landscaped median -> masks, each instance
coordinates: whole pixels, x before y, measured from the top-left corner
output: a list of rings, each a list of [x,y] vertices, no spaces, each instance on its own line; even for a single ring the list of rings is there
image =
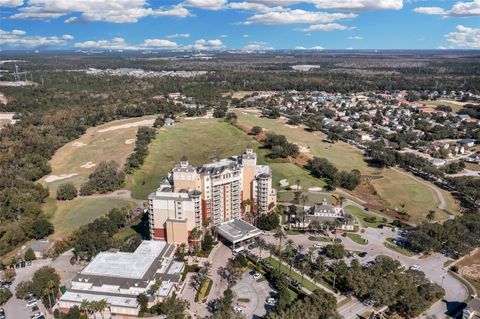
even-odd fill
[[[368,244],[368,240],[367,240],[360,235],[355,233],[346,233],[346,236],[356,243],[362,245],[366,245]]]
[[[415,254],[410,251],[393,243],[394,238],[387,238],[387,241],[384,242],[384,246],[391,250],[406,256],[410,257],[415,256],[413,255]]]
[[[319,289],[320,287],[308,280],[304,277],[302,282],[302,276],[295,271],[295,268],[292,267],[292,271],[290,273],[290,269],[286,266],[282,264],[279,265],[279,262],[275,259],[271,257],[268,257],[264,259],[267,262],[275,269],[289,276],[294,280],[301,283],[307,289],[312,292],[316,289]]]
[[[195,297],[195,302],[205,302],[207,297],[208,296],[210,291],[213,284],[213,280],[211,278],[207,278],[203,283],[199,290],[198,291]]]

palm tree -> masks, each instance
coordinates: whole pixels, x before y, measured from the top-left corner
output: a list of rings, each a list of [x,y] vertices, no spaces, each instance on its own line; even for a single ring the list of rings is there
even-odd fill
[[[301,195],[301,200],[303,208],[303,212],[304,212],[302,216],[302,219],[303,227],[305,227],[305,218],[306,214],[305,207],[306,202],[309,200],[308,194],[305,194]]]
[[[88,300],[87,299],[83,299],[80,305],[80,310],[84,312],[86,314],[88,313],[90,308],[90,304]]]
[[[301,283],[303,284],[305,272],[306,271],[308,267],[308,263],[304,259],[299,262],[299,270],[301,274],[302,278]]]
[[[264,239],[260,237],[256,237],[255,240],[255,241],[257,244],[259,249],[260,257],[261,258],[262,256],[262,252],[264,248],[265,250],[266,243]]]
[[[291,248],[293,247],[294,241],[291,239],[287,239],[286,242],[286,246],[290,247]]]
[[[48,297],[49,305],[50,310],[52,308],[52,304],[50,296],[50,292],[48,288],[45,288],[43,291],[43,295]]]
[[[302,253],[304,249],[304,245],[300,244],[297,246],[297,249],[298,253],[302,254],[300,253]]]
[[[436,213],[434,210],[430,210],[427,214],[426,217],[429,222],[431,222],[435,219]]]
[[[90,307],[89,307],[91,312],[93,312],[94,319],[95,317],[96,319],[96,314],[98,307],[98,302],[94,300],[90,302]]]
[[[286,234],[280,229],[279,230],[278,229],[274,235],[274,239],[275,237],[279,242],[279,250],[281,250],[281,248],[282,240],[286,238]]]
[[[107,300],[103,299],[101,299],[101,300],[97,302],[97,310],[100,312],[102,319],[104,318],[103,313],[104,310],[108,307],[108,303]]]

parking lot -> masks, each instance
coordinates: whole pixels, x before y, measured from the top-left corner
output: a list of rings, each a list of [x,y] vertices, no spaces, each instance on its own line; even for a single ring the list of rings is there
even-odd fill
[[[268,281],[259,279],[260,282],[256,281],[250,273],[247,271],[232,289],[236,300],[241,299],[248,299],[250,302],[239,302],[235,305],[239,307],[244,311],[246,318],[257,318],[265,315],[267,309],[266,301],[270,296],[271,292],[273,292],[273,288],[269,285]]]

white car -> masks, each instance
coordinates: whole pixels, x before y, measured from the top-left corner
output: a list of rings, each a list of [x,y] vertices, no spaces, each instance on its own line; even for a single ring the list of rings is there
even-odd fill
[[[238,314],[244,314],[244,310],[242,308],[238,307],[234,306],[236,307],[233,307],[233,311]]]
[[[420,268],[420,266],[416,264],[413,265],[409,268],[412,270],[419,270]]]
[[[261,278],[261,276],[258,272],[254,274],[253,277],[254,280],[257,280]]]
[[[268,304],[266,305],[275,306],[276,302],[277,301],[273,298],[268,298],[266,302]]]
[[[322,248],[323,246],[323,244],[319,243],[315,243],[313,246],[317,248]]]
[[[37,301],[34,299],[30,299],[32,300],[27,301],[26,307],[30,308],[36,306],[37,306]]]

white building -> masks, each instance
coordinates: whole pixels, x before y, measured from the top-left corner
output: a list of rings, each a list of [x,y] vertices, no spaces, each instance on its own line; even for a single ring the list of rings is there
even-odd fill
[[[72,281],[71,286],[59,300],[59,310],[66,312],[73,306],[80,306],[83,300],[92,301],[106,300],[110,314],[130,316],[137,316],[140,309],[136,299],[138,295],[143,293],[148,296],[151,304],[161,301],[179,288],[185,263],[174,261],[175,247],[162,241],[143,241],[133,253],[121,252],[105,252],[99,253]],[[161,283],[159,289],[155,294],[150,293],[150,288],[157,282]]]

